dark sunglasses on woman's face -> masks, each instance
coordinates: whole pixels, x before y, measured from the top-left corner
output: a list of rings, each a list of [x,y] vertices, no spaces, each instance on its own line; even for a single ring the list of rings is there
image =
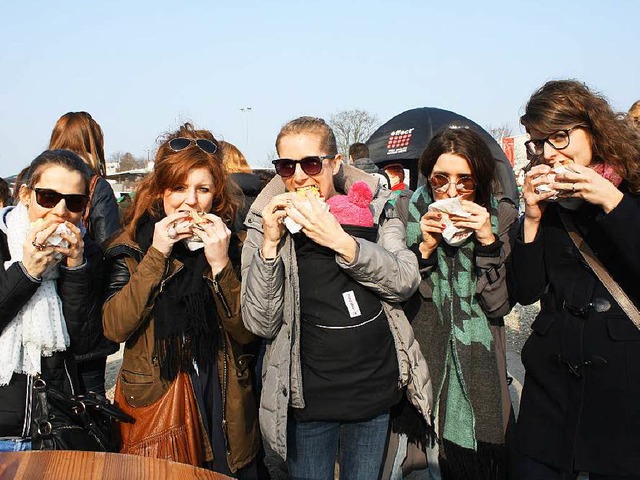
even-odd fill
[[[318,175],[322,171],[324,159],[331,159],[335,158],[335,155],[322,155],[320,156],[309,156],[299,160],[295,160],[283,158],[275,160],[273,162],[277,174],[284,178],[290,177],[295,174],[297,164],[299,164],[306,175],[313,176]]]
[[[455,187],[458,192],[463,194],[472,192],[475,190],[476,184],[475,180],[470,176],[460,176],[455,180],[451,180],[447,175],[441,174],[434,174],[429,178],[429,182],[434,191],[441,193],[446,192],[448,189],[450,184],[455,181]]]
[[[78,213],[83,212],[87,204],[88,198],[86,195],[80,194],[63,194],[51,189],[35,188],[35,193],[36,201],[42,208],[53,208],[64,198],[66,207],[70,212]]]
[[[169,141],[169,146],[173,151],[178,152],[183,150],[189,147],[193,143],[204,152],[209,154],[213,154],[217,151],[218,147],[213,141],[206,139],[199,138],[197,139],[181,137],[173,139]]]

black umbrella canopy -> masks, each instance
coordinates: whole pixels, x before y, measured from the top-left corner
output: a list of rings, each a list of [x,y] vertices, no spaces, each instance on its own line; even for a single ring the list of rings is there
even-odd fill
[[[411,171],[411,188],[415,189],[418,185],[424,184],[424,178],[418,174],[418,161],[422,153],[435,133],[444,128],[455,126],[471,128],[479,134],[487,144],[497,162],[497,178],[502,187],[503,193],[517,204],[518,200],[518,193],[513,170],[503,150],[491,135],[476,123],[463,116],[447,110],[429,107],[424,107],[405,111],[389,120],[375,131],[366,143],[369,147],[371,159],[380,167],[394,163],[399,163]]]

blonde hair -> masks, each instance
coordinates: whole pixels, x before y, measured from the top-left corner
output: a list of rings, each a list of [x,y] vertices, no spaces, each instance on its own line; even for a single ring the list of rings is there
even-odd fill
[[[222,162],[228,173],[253,173],[251,168],[242,152],[234,145],[225,141],[221,141],[219,142],[222,153]]]

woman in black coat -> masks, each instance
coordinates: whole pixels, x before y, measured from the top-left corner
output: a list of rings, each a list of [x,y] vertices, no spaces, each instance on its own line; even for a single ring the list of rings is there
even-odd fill
[[[74,355],[86,353],[94,347],[101,330],[99,310],[101,251],[92,241],[84,241],[80,222],[87,199],[88,179],[84,172],[84,164],[76,154],[65,150],[48,150],[32,162],[20,191],[18,206],[0,210],[0,451],[29,450],[31,445],[30,437],[33,381],[38,375],[46,382],[69,394],[77,393],[78,385]]]
[[[525,305],[540,300],[541,310],[532,327],[533,331],[521,352],[526,374],[517,428],[518,479],[572,479],[581,471],[590,472],[590,479],[640,479],[640,332],[587,264],[567,233],[567,228],[575,228],[636,306],[640,305],[640,142],[640,136],[625,120],[615,114],[605,99],[577,81],[551,81],[532,95],[520,120],[532,138],[525,144],[533,166],[525,176],[523,191],[525,212],[512,249],[513,273],[516,300]]]

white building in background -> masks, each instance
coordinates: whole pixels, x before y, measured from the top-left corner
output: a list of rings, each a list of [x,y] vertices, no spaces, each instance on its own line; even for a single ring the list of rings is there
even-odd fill
[[[118,170],[120,165],[119,162],[106,162],[106,174],[107,176],[115,174]]]

